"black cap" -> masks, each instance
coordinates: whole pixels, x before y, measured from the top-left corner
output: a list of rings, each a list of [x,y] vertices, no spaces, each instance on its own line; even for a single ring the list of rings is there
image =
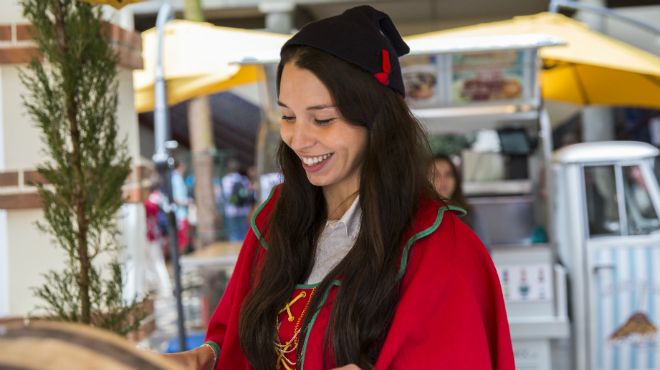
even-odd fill
[[[283,50],[289,46],[306,46],[318,49],[359,67],[372,75],[383,85],[390,87],[404,97],[405,91],[398,57],[405,55],[411,50],[404,41],[388,15],[369,6],[359,6],[347,10],[340,15],[309,23],[284,44]]]

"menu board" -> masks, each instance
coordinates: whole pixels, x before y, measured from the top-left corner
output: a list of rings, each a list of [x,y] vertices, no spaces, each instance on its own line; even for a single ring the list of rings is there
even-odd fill
[[[446,102],[447,98],[443,88],[445,85],[442,79],[444,75],[446,80],[447,75],[442,73],[443,68],[441,64],[444,60],[443,56],[433,55],[426,55],[422,56],[412,56],[401,59],[402,72],[406,93],[406,100],[411,107],[430,107],[442,105]]]
[[[452,74],[452,89],[451,102],[455,104],[507,100],[516,100],[522,98],[524,80],[523,65],[523,52],[514,50],[508,51],[496,51],[452,54],[452,62],[451,66]]]
[[[536,66],[534,62],[536,55],[535,50],[523,49],[521,50],[500,50],[461,52],[432,55],[418,55],[406,56],[401,59],[402,72],[406,91],[406,100],[411,108],[430,108],[454,106],[513,104],[532,102],[538,93],[535,89]]]

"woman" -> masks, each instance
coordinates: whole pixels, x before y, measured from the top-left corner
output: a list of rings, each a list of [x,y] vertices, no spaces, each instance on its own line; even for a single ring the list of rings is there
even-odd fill
[[[436,154],[433,158],[430,177],[432,183],[437,194],[444,200],[465,210],[468,213],[461,219],[470,226],[473,226],[471,208],[464,195],[462,187],[462,179],[456,166],[453,162],[450,157],[444,154]]]
[[[436,197],[426,175],[430,156],[424,134],[406,106],[398,57],[409,51],[388,16],[368,6],[350,9],[340,15],[309,24],[283,46],[278,73],[278,92],[282,115],[279,160],[285,180],[257,210],[228,287],[211,320],[205,345],[195,350],[174,356],[194,368],[274,370],[279,369],[514,369],[514,364],[505,310],[495,268],[477,237]]]

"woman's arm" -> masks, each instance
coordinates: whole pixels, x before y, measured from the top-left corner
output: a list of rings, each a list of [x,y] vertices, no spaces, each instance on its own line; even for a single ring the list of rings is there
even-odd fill
[[[214,349],[210,346],[205,344],[192,350],[169,354],[163,354],[164,357],[177,363],[187,370],[212,370],[217,357]]]

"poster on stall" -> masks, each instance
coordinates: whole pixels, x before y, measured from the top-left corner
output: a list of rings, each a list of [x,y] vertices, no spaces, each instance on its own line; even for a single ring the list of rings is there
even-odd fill
[[[500,264],[496,267],[499,275],[504,298],[508,302],[514,302],[531,301],[538,302],[549,301],[553,300],[552,277],[551,265],[547,264],[505,265]]]
[[[453,54],[451,62],[451,104],[464,104],[478,102],[497,102],[522,100],[524,91],[524,52],[519,50],[509,50],[505,51],[497,51],[462,53]]]
[[[406,93],[406,100],[411,108],[422,108],[439,106],[447,100],[442,88],[445,84],[440,79],[444,76],[440,72],[443,59],[442,56],[432,55],[425,55],[423,56],[409,56],[401,59],[402,72]]]

